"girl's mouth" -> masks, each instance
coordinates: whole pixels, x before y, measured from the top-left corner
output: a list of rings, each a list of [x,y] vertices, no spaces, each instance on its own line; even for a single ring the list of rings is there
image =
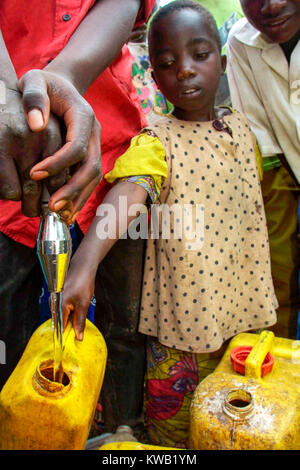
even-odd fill
[[[196,88],[191,87],[191,88],[186,89],[182,91],[181,95],[185,97],[187,97],[191,96],[192,97],[201,94],[202,89]]]

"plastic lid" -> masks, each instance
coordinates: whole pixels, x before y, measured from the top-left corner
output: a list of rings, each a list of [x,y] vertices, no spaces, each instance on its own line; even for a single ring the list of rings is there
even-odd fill
[[[231,360],[234,370],[242,375],[245,375],[245,362],[249,354],[252,349],[252,346],[239,346],[232,349],[230,353]],[[263,377],[271,371],[273,367],[274,363],[274,357],[268,352],[262,364],[261,369],[261,377]]]

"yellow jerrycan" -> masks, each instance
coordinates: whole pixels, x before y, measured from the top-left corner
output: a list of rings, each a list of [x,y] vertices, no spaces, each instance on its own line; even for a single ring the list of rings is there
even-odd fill
[[[232,339],[222,359],[214,372],[205,378],[198,386],[195,391],[191,407],[189,448],[199,450],[300,450],[300,341],[295,341],[283,338],[275,338],[272,331],[264,331],[259,335],[248,333],[242,333]]]
[[[47,320],[32,335],[19,362],[0,393],[0,450],[77,450],[84,449],[102,385],[104,376],[107,356],[107,350],[105,342],[100,331],[87,319],[83,342],[76,340],[73,328],[69,322],[63,336],[63,365],[64,375],[61,383],[53,382],[53,333],[51,320]]]
[[[137,450],[174,450],[178,451],[179,449],[175,448],[156,446],[148,444],[139,443],[139,442],[124,441],[122,442],[116,442],[102,445],[99,449],[100,450],[113,450],[115,451],[120,450],[125,451],[132,450],[136,451]]]

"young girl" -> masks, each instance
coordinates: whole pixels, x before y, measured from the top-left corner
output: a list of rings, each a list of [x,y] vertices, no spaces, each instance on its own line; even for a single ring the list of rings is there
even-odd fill
[[[216,25],[211,15],[196,2],[189,0],[178,0],[159,10],[152,22],[149,33],[149,51],[155,79],[162,93],[175,106],[172,115],[160,118],[153,126],[134,138],[128,151],[118,159],[113,170],[106,176],[107,180],[115,183],[72,261],[64,290],[63,309],[65,321],[73,311],[73,324],[83,321],[93,290],[95,275],[99,264],[117,238],[112,222],[116,218],[116,232],[122,234],[136,215],[131,215],[130,207],[135,203],[144,204],[149,196],[153,202],[169,208],[170,218],[161,217],[159,229],[160,238],[153,237],[154,227],[150,227],[147,243],[139,331],[149,336],[149,343],[145,407],[150,438],[153,443],[181,447],[187,447],[189,420],[189,407],[193,392],[198,383],[213,370],[222,355],[227,340],[239,332],[272,326],[276,321],[276,301],[271,278],[267,232],[255,155],[255,141],[246,121],[238,112],[215,108],[214,102],[220,78],[224,72],[226,60],[220,53],[221,48]],[[202,236],[189,236],[197,224],[202,227]],[[184,219],[184,229],[178,236],[178,225]],[[185,209],[189,211],[191,224],[186,223]],[[165,227],[164,222],[168,225],[170,236],[163,236]],[[124,213],[121,209],[125,199],[129,210]],[[108,228],[107,237],[103,236],[105,222]]]

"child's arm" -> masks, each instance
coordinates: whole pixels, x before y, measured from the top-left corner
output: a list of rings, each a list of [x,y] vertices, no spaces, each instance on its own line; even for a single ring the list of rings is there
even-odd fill
[[[130,207],[134,204],[144,204],[148,196],[147,191],[140,185],[125,181],[121,181],[112,187],[99,208],[106,208],[107,212],[103,215],[97,215],[93,221],[86,235],[72,258],[62,295],[62,308],[64,328],[66,325],[70,314],[72,314],[72,321],[75,334],[77,339],[82,340],[85,324],[85,319],[94,290],[95,277],[99,265],[103,259],[119,238],[127,229],[131,221],[135,219],[139,214],[128,216]],[[97,228],[104,219],[108,227],[112,227],[114,233],[108,234],[105,239],[100,239],[97,233]],[[127,200],[127,213],[122,212],[122,205],[124,202],[124,196]],[[120,203],[121,201],[121,209],[119,214]]]

